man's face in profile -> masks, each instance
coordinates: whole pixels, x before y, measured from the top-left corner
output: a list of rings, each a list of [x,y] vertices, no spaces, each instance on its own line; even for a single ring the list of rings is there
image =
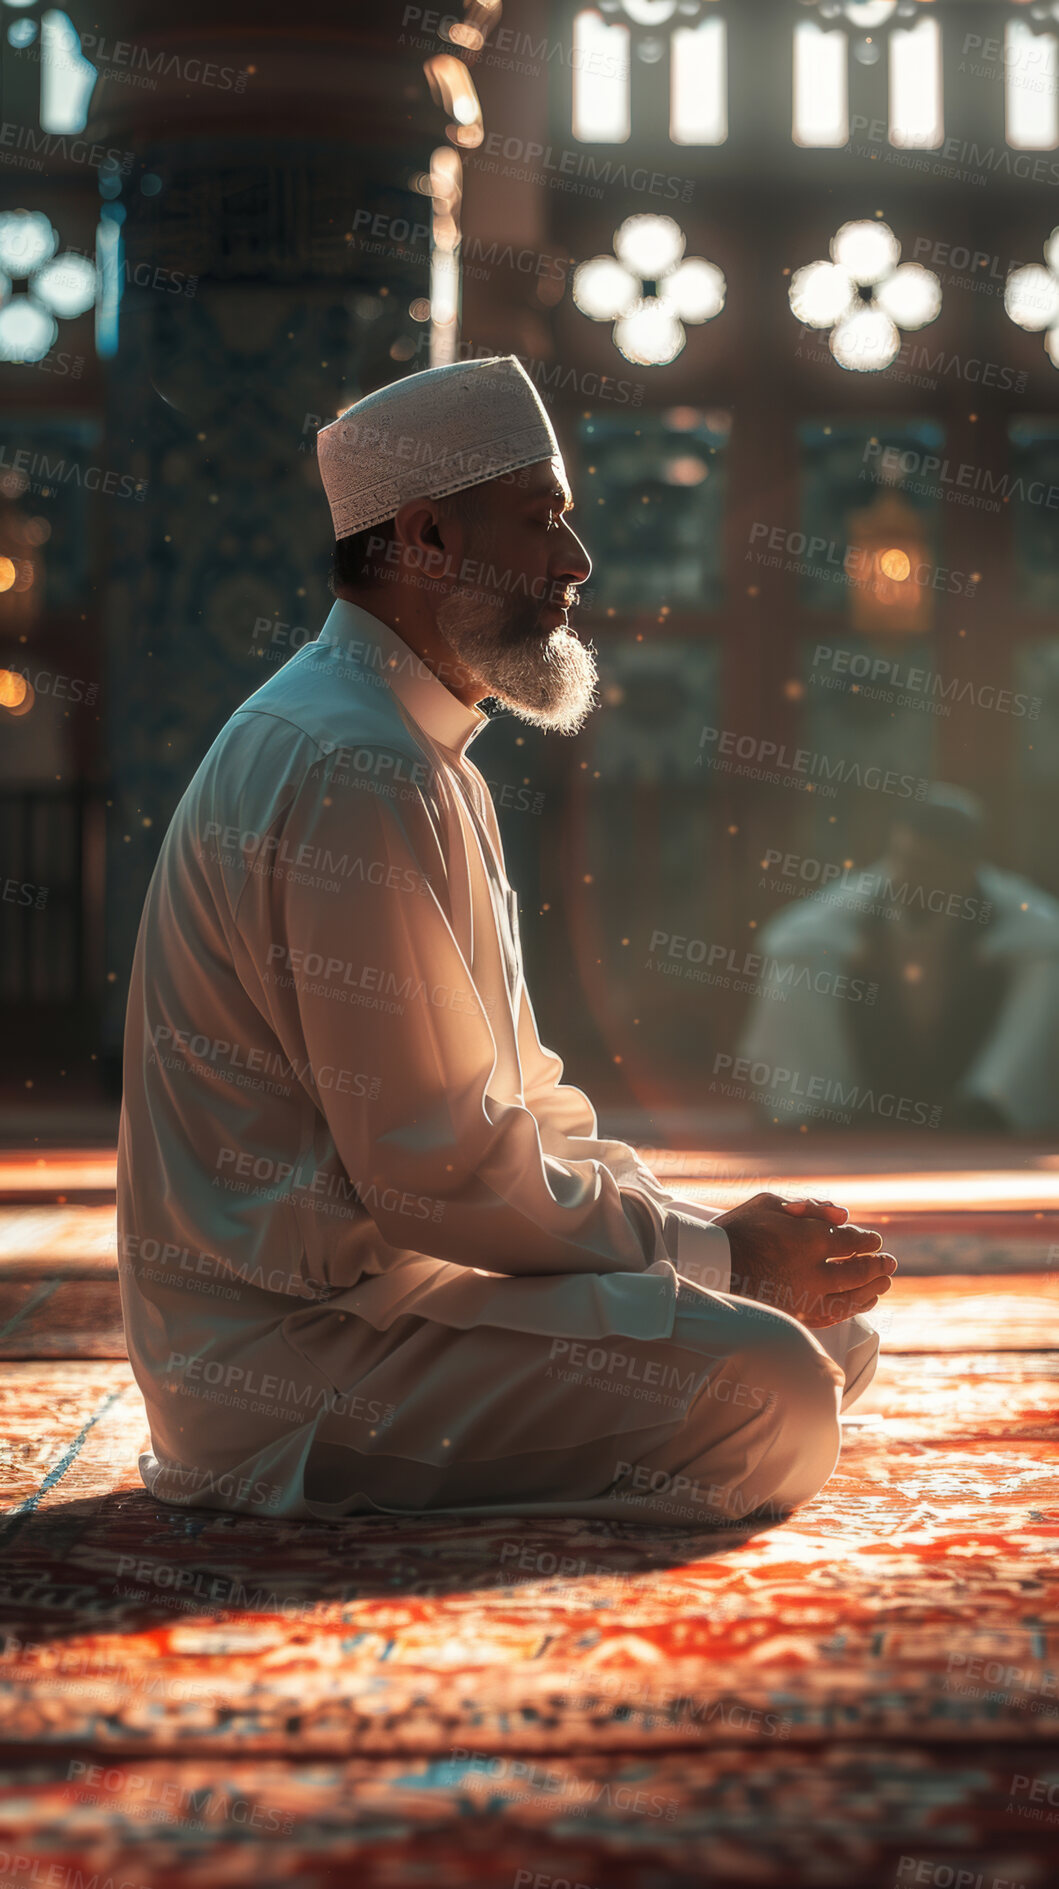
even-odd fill
[[[469,513],[464,523],[459,583],[437,607],[437,628],[462,661],[483,681],[483,695],[492,694],[528,722],[567,733],[577,732],[592,708],[598,675],[594,654],[569,628],[567,611],[592,569],[590,556],[565,518],[573,503],[560,460],[544,461],[471,489]]]

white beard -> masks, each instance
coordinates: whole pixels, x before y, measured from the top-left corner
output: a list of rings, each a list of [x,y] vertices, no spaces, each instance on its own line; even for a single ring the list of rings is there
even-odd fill
[[[460,660],[487,685],[487,690],[525,721],[543,728],[573,735],[581,728],[593,706],[599,676],[594,652],[562,625],[545,637],[512,638],[509,626],[510,612],[469,587],[457,589],[436,608],[437,628]]]

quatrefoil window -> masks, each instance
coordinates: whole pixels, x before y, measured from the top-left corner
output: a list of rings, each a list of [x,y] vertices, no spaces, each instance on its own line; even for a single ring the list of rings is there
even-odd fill
[[[614,255],[600,255],[581,264],[574,273],[572,289],[575,305],[592,320],[613,322],[613,344],[626,359],[638,365],[664,365],[675,359],[686,345],[685,323],[703,323],[716,317],[725,306],[726,279],[718,266],[700,257],[685,258],[686,236],[673,218],[641,213],[627,218],[614,234]]]
[[[837,364],[851,371],[878,371],[890,365],[901,349],[901,330],[918,330],[936,319],[943,301],[938,276],[916,263],[900,263],[901,246],[893,231],[882,221],[859,220],[845,223],[830,241],[830,261],[814,261],[793,272],[789,292],[790,306],[797,319],[812,328],[830,328],[829,345]]]
[[[23,210],[0,213],[0,360],[28,363],[43,360],[58,337],[58,319],[74,319],[92,307],[97,293],[97,271],[92,260],[75,252],[57,253],[60,238],[44,212]],[[26,285],[24,292],[15,292],[14,285],[22,280]]]

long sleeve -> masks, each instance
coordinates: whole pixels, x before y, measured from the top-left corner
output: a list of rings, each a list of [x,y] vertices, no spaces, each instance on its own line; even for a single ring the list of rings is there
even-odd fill
[[[707,1208],[693,1200],[674,1197],[666,1211],[664,1233],[666,1248],[679,1276],[710,1290],[727,1293],[731,1291],[731,1252],[727,1233],[716,1221],[720,1210]]]
[[[599,1140],[597,1115],[588,1098],[577,1087],[562,1083],[563,1065],[561,1058],[541,1043],[531,1002],[523,984],[519,1017],[519,1047],[527,1103],[539,1121],[542,1146],[566,1159],[590,1142],[594,1158],[603,1160],[623,1186],[649,1188],[663,1215],[663,1248],[679,1274],[711,1290],[728,1292],[731,1279],[730,1245],[724,1229],[714,1224],[720,1211],[671,1193],[629,1145],[616,1140]]]
[[[588,1143],[578,1156],[556,1155],[530,1107],[497,1092],[498,1047],[488,1000],[479,989],[455,931],[452,849],[458,844],[438,785],[403,787],[388,798],[378,784],[402,779],[401,756],[358,750],[355,775],[343,774],[332,757],[306,771],[270,842],[297,860],[359,862],[359,870],[328,879],[322,872],[249,871],[234,917],[248,957],[258,967],[271,1025],[324,1117],[343,1166],[386,1243],[471,1267],[512,1274],[642,1271],[666,1254],[657,1185],[645,1167],[624,1186]]]

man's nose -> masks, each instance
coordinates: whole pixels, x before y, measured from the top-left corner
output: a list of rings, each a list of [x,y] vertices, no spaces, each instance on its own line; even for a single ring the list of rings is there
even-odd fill
[[[593,567],[590,555],[572,527],[564,523],[564,541],[558,549],[557,561],[552,573],[555,578],[578,584],[586,582],[591,573]]]

